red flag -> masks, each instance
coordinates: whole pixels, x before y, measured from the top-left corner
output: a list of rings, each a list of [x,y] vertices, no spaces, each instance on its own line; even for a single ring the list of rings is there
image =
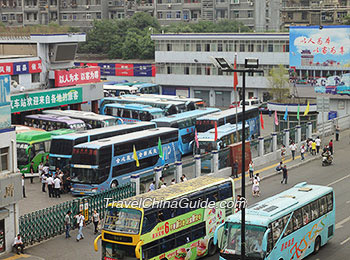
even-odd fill
[[[237,72],[234,72],[234,88],[235,92],[237,90],[238,80]],[[237,60],[237,55],[235,55],[234,64],[234,69],[238,68],[237,67],[237,63],[236,58]]]
[[[264,129],[264,123],[262,113],[260,115],[261,128]]]
[[[215,132],[214,141],[216,141],[218,137],[218,131],[217,126],[217,122],[215,122]]]
[[[197,130],[195,130],[195,140],[197,148],[199,148],[199,144],[198,139]]]

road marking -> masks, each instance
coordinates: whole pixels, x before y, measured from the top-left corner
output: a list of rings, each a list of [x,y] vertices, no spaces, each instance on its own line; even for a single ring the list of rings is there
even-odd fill
[[[345,203],[348,204],[350,203],[350,202],[350,200]]]
[[[350,242],[350,237],[340,243],[340,245],[342,245],[348,242],[349,240]]]
[[[350,173],[349,175],[343,177],[335,181],[328,184],[327,186],[331,186],[345,179],[350,177]]]
[[[349,221],[350,221],[350,216],[346,218],[339,222],[335,225],[335,229],[338,229],[343,227],[343,223],[344,224]]]
[[[31,255],[26,254],[22,254],[20,255],[16,255],[3,259],[6,260],[14,260],[22,258],[27,258],[31,256]]]

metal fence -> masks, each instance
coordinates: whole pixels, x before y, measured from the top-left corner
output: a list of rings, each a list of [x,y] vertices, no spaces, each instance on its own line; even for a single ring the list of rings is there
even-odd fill
[[[82,197],[47,208],[23,215],[19,219],[19,229],[24,245],[30,245],[54,237],[61,234],[65,231],[64,219],[66,214],[69,210],[72,212],[71,219],[73,224],[76,222],[74,218],[81,210],[85,216],[86,224],[90,223],[90,214],[95,210],[99,213],[101,218],[103,218],[105,213],[106,198],[111,198],[112,201],[116,201],[136,195],[135,183],[129,183],[113,189],[90,196]]]
[[[250,143],[251,154],[252,158],[256,158],[256,157],[260,156],[259,153],[259,141],[257,140],[252,140]]]
[[[272,152],[273,150],[273,143],[272,139],[274,139],[270,136],[271,137],[265,137],[264,140],[264,154],[267,154]]]

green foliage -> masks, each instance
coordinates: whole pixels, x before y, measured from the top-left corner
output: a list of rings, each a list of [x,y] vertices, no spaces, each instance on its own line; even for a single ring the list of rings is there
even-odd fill
[[[286,100],[290,94],[289,81],[289,75],[287,70],[283,65],[279,65],[279,67],[273,68],[270,71],[268,80],[269,82],[269,91],[271,96],[278,102],[282,102]]]
[[[350,15],[348,15],[344,17],[342,23],[345,25],[350,25]]]

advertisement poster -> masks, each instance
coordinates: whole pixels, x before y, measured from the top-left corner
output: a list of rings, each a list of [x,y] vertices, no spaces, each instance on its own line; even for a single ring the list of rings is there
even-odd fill
[[[55,73],[55,86],[58,87],[68,86],[72,86],[80,84],[95,83],[100,82],[100,67],[88,67],[86,68],[80,68],[64,70],[56,70]]]
[[[11,127],[11,118],[10,99],[10,84],[11,80],[9,75],[0,75],[0,129],[8,128]]]

